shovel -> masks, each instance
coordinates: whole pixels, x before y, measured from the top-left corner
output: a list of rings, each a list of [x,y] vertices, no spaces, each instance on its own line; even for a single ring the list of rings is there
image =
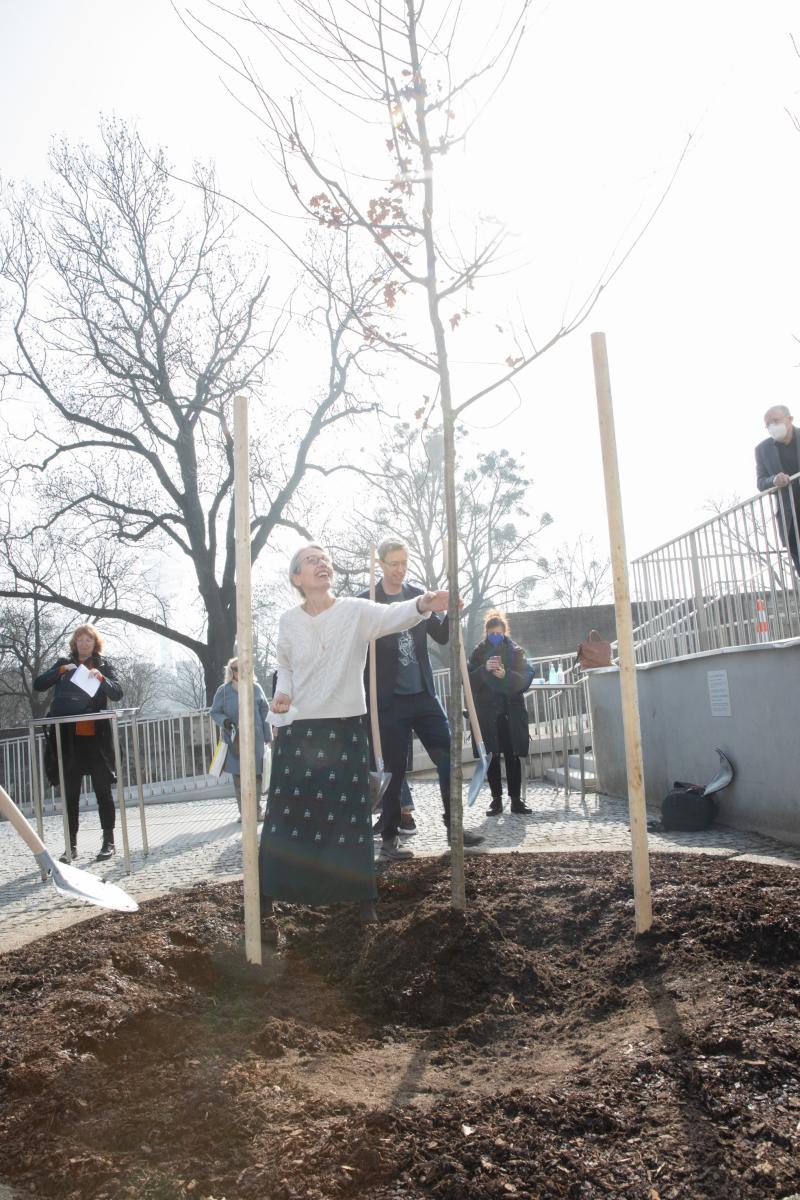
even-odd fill
[[[380,808],[382,799],[391,779],[391,773],[385,771],[380,737],[377,692],[375,638],[370,641],[369,668],[370,715],[373,753],[376,767],[376,771],[370,771],[369,782],[372,811],[377,812]],[[376,558],[376,548],[373,544],[371,548],[370,579],[370,600],[374,603],[376,588],[375,580]]]
[[[465,695],[472,734],[479,754],[479,758],[475,766],[468,790],[468,805],[473,806],[486,778],[490,760],[485,749],[475,706],[462,637],[460,648],[460,658],[463,690]]]
[[[49,873],[58,892],[63,895],[77,898],[99,906],[119,911],[133,912],[138,910],[137,902],[116,885],[107,882],[82,869],[55,861],[22,813],[4,789],[0,786],[0,814],[5,816],[33,853],[45,879]]]

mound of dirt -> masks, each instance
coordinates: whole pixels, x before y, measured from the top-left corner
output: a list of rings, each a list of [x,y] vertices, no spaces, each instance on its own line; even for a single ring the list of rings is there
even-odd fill
[[[150,902],[135,915],[107,914],[0,958],[0,1177],[25,1195],[80,1200],[276,1200],[442,1198],[718,1200],[789,1196],[800,1187],[800,871],[697,856],[653,857],[654,928],[635,939],[628,855],[485,855],[467,860],[467,913],[452,911],[447,860],[403,863],[380,880],[380,925],[361,929],[354,910],[281,907],[265,926],[264,967],[243,962],[241,885],[205,886]]]

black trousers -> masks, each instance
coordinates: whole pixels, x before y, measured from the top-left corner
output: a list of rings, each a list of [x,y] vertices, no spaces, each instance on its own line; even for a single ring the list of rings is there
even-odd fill
[[[508,713],[498,715],[496,727],[497,743],[499,747],[499,753],[493,754],[487,771],[487,779],[493,800],[500,800],[502,796],[501,755],[505,758],[507,787],[509,798],[513,801],[519,801],[521,797],[521,767],[520,758],[514,752],[511,739]]]
[[[411,735],[416,734],[437,769],[443,806],[445,823],[449,825],[450,749],[450,730],[447,718],[438,700],[426,692],[407,694],[395,694],[390,705],[379,711],[379,721],[385,769],[391,773],[391,780],[382,799],[383,825],[383,839],[390,839],[398,834],[401,816],[401,789],[405,778]]]
[[[112,832],[115,827],[116,814],[112,793],[114,777],[102,755],[97,734],[88,737],[75,736],[73,753],[64,765],[64,776],[67,811],[71,843],[76,843],[79,824],[79,808],[81,783],[85,774],[90,776],[98,805],[101,826],[104,832]]]

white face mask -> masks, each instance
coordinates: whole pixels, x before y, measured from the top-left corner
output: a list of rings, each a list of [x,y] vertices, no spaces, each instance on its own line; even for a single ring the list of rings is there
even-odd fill
[[[771,438],[777,441],[783,440],[787,436],[788,428],[785,422],[772,422],[767,425],[767,430]]]

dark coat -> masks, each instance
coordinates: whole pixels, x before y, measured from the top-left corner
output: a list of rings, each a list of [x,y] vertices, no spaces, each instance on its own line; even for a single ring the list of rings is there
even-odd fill
[[[774,487],[774,476],[783,472],[777,443],[769,436],[757,445],[755,451],[758,491],[765,491]],[[779,489],[773,497],[773,505],[782,539],[786,543],[788,535],[793,532],[795,524],[790,496],[794,494],[794,501],[798,522],[800,522],[800,489],[796,480],[788,486]],[[794,437],[800,436],[799,432],[795,428]]]
[[[399,651],[398,634],[389,634],[376,640],[376,674],[378,705],[379,710],[387,707],[392,703],[397,682]],[[440,621],[435,613],[430,618],[422,621],[411,629],[417,658],[425,690],[432,696],[436,696],[426,638],[430,637],[437,643],[443,645],[449,641],[449,625],[447,615]],[[422,590],[408,584],[402,584],[402,599],[406,600],[425,594]],[[375,602],[384,604],[391,603],[383,589],[382,580],[376,586]],[[369,654],[365,674],[365,691],[369,705]],[[359,593],[359,598],[369,599],[369,590]]]
[[[500,647],[495,649],[485,639],[472,651],[468,666],[469,676],[485,749],[492,754],[499,753],[497,726],[499,717],[508,715],[511,742],[514,754],[519,757],[528,755],[529,744],[529,722],[523,694],[531,684],[533,673],[526,660],[522,648],[505,636]],[[506,674],[501,680],[486,669],[485,662],[494,655],[500,655]],[[473,745],[473,752],[477,758],[477,750]]]
[[[41,692],[52,688],[56,689],[47,716],[60,716],[85,714],[91,720],[91,714],[106,710],[109,700],[118,701],[123,697],[123,690],[117,679],[113,666],[108,659],[96,655],[85,661],[85,666],[97,668],[104,677],[97,692],[92,698],[70,681],[71,672],[61,672],[60,668],[69,663],[79,663],[77,656],[63,657],[33,681],[34,689]],[[97,722],[94,738],[103,760],[115,781],[116,775],[110,721]],[[55,728],[51,727],[46,730],[44,765],[48,780],[54,787],[59,785]],[[75,753],[75,728],[73,722],[61,726],[62,757],[66,769]]]

